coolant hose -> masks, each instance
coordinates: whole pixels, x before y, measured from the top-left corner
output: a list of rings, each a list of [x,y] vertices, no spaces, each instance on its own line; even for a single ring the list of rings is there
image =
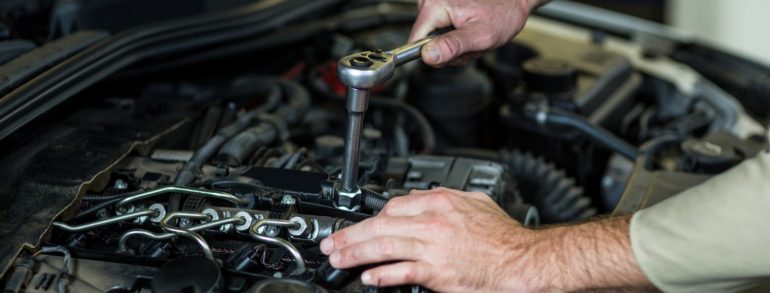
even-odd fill
[[[564,172],[553,165],[531,155],[517,151],[501,151],[500,156],[501,161],[507,165],[513,177],[517,180],[518,186],[523,198],[537,206],[542,223],[560,223],[589,218],[598,213],[591,203],[591,199],[583,194],[583,190],[576,185],[573,179],[567,176]]]
[[[236,121],[228,125],[223,128],[200,148],[195,152],[193,156],[183,167],[175,179],[175,185],[180,186],[186,186],[190,184],[194,181],[202,166],[212,158],[220,149],[224,144],[259,120],[259,117],[272,107],[268,106],[263,106],[247,112],[239,117]],[[278,83],[280,87],[265,86],[257,88],[269,90],[263,94],[267,95],[267,105],[274,103],[275,99],[271,96],[276,95],[275,88],[282,90],[276,94],[280,95],[282,92],[287,98],[286,104],[280,106],[274,110],[275,116],[282,120],[285,124],[289,125],[294,124],[300,121],[310,106],[310,98],[308,93],[302,86],[295,82],[277,79],[277,78],[258,78],[259,82],[270,83]],[[176,194],[171,194],[169,202],[169,211],[178,211],[180,203],[180,195]],[[254,143],[269,143],[262,139],[257,139]],[[273,135],[272,139],[277,138]]]
[[[280,133],[279,129],[282,128],[269,122],[262,122],[255,126],[244,130],[227,141],[220,149],[218,155],[221,161],[226,162],[228,165],[235,166],[242,164],[246,159],[255,153],[258,148],[272,143],[280,137],[285,137],[289,133]],[[280,101],[280,92],[286,92],[287,100],[286,104],[276,108],[274,117],[280,121],[272,121],[282,125],[292,125],[300,122],[309,108],[310,104],[310,97],[308,93],[302,86],[295,82],[283,80],[271,79],[278,91],[278,101]],[[264,109],[264,106],[259,108]]]
[[[557,109],[533,109],[536,107],[525,107],[525,116],[535,120],[541,124],[553,126],[560,126],[572,128],[577,130],[603,146],[631,160],[635,160],[638,154],[638,149],[632,145],[605,129],[591,123],[584,117],[574,113]]]

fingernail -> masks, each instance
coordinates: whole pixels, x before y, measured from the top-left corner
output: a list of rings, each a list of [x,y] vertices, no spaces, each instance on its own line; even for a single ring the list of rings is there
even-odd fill
[[[323,253],[328,254],[332,252],[334,245],[333,241],[330,237],[326,237],[328,238],[323,239],[320,244],[320,248]]]
[[[438,49],[433,45],[428,44],[425,48],[425,52],[428,59],[431,63],[436,63],[438,62],[440,57],[440,53]]]
[[[329,260],[332,265],[336,265],[339,264],[340,258],[340,253],[338,252],[334,252],[329,256]]]
[[[365,285],[373,285],[371,281],[371,274],[369,271],[365,271],[361,276],[361,282]]]

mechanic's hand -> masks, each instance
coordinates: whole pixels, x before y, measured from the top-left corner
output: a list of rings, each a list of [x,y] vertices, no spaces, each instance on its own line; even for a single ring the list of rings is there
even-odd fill
[[[410,37],[410,42],[423,38],[429,33],[437,29],[454,26],[455,30],[442,35],[423,47],[422,56],[425,63],[436,66],[443,65],[458,58],[467,59],[487,50],[499,47],[510,41],[523,27],[530,12],[539,5],[547,0],[418,0],[418,7],[420,11],[412,30]]]
[[[525,258],[524,253],[535,232],[523,227],[512,219],[486,194],[465,192],[441,188],[427,191],[413,191],[408,195],[391,199],[379,215],[337,232],[321,242],[321,250],[328,255],[331,265],[337,268],[349,268],[365,264],[390,262],[363,272],[361,278],[363,283],[378,286],[389,286],[405,284],[419,284],[437,291],[526,291],[520,281],[515,280],[523,268],[516,268],[515,260]]]

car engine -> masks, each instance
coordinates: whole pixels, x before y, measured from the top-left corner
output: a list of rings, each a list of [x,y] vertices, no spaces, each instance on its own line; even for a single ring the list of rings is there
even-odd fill
[[[407,194],[410,190],[442,187],[486,193],[516,220],[533,229],[585,220],[598,215],[620,215],[650,206],[726,170],[768,147],[764,123],[769,109],[743,110],[752,103],[710,80],[693,64],[699,55],[666,45],[655,46],[557,20],[547,10],[531,19],[524,31],[508,44],[465,65],[434,68],[415,61],[396,68],[392,78],[373,87],[364,119],[356,182],[361,188],[359,203],[349,204],[338,193],[345,153],[346,87],[338,78],[338,60],[353,53],[399,47],[405,43],[416,12],[413,4],[396,1],[360,1],[332,5],[318,1],[319,14],[304,12],[303,17],[249,38],[226,40],[137,59],[75,92],[71,98],[3,141],[1,215],[3,226],[0,230],[4,292],[426,292],[419,286],[381,288],[365,286],[358,281],[363,268],[342,270],[331,267],[317,245],[332,233],[377,214],[389,199]],[[300,14],[297,9],[273,14]]]

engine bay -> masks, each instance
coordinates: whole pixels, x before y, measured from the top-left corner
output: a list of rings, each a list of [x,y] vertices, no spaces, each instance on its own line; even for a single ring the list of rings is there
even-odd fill
[[[595,216],[631,213],[680,192],[730,168],[767,147],[766,129],[743,109],[742,102],[688,66],[634,42],[543,17],[534,17],[512,42],[465,65],[434,68],[415,62],[399,67],[387,82],[373,88],[364,122],[357,176],[361,192],[360,206],[342,207],[335,186],[340,184],[345,148],[345,87],[337,76],[337,59],[359,51],[395,48],[407,42],[414,7],[406,3],[358,5],[320,19],[313,18],[254,41],[258,49],[242,55],[210,47],[164,60],[158,58],[141,61],[82,91],[43,121],[25,129],[2,160],[4,223],[1,242],[4,292],[425,292],[418,286],[383,288],[365,286],[358,280],[362,269],[341,270],[332,268],[318,246],[320,241],[337,231],[377,214],[389,200],[414,190],[442,187],[486,193],[516,220],[533,229],[585,220]],[[321,25],[333,33],[318,35],[313,31]],[[362,24],[361,19],[379,19],[374,24]]]

